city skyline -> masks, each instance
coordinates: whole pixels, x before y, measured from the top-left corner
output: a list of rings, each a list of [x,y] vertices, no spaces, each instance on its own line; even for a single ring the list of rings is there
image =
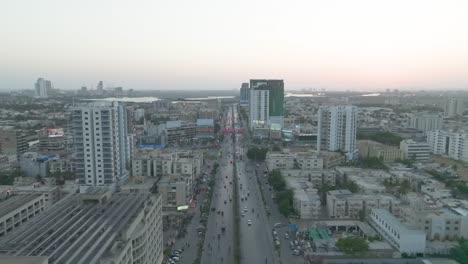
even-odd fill
[[[290,3],[263,0],[226,3],[210,0],[183,3],[173,2],[142,1],[137,5],[129,1],[83,1],[72,3],[48,0],[39,2],[29,1],[10,1],[2,4],[4,12],[0,18],[2,40],[0,70],[0,90],[34,89],[33,82],[40,77],[51,80],[56,88],[74,91],[84,85],[93,90],[100,79],[107,85],[140,90],[212,90],[237,89],[240,82],[253,78],[284,79],[286,90],[309,88],[333,90],[436,89],[468,89],[468,17],[463,15],[468,6],[468,1],[401,1],[381,2],[365,0],[351,1],[297,1]]]

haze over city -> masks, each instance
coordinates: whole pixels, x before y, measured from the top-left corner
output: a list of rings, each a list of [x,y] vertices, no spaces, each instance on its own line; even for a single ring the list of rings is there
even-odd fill
[[[55,88],[76,89],[84,85],[93,88],[100,79],[107,84],[140,90],[183,90],[238,89],[240,80],[252,78],[284,78],[286,90],[312,88],[335,90],[432,89],[464,89],[468,88],[468,6],[468,1],[373,1],[369,0],[349,1],[216,1],[212,0],[194,1],[74,1],[4,1],[1,6],[0,32],[2,36],[0,68],[1,90],[31,89],[38,76],[53,80]]]

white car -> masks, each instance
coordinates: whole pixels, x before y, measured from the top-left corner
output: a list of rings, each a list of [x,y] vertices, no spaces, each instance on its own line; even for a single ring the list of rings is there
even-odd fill
[[[249,226],[252,225],[252,221],[249,219],[247,222]]]

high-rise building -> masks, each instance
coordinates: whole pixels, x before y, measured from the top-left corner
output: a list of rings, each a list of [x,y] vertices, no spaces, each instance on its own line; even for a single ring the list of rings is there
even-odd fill
[[[250,89],[249,112],[249,126],[251,129],[258,126],[268,125],[270,117],[269,112],[269,99],[270,91],[268,90]]]
[[[464,100],[460,98],[449,98],[445,103],[445,109],[444,113],[446,117],[462,116],[465,108],[464,104]]]
[[[248,104],[249,102],[250,93],[249,90],[249,83],[242,83],[242,85],[240,89],[240,104]]]
[[[128,132],[127,111],[123,104],[117,102],[97,101],[81,106],[75,106],[71,109],[72,113],[72,127],[74,143],[74,159],[77,177],[78,175],[83,192],[88,186],[107,186],[114,187],[120,182],[125,182],[128,178],[128,170],[131,153],[131,136]]]
[[[97,90],[99,91],[103,91],[103,81],[99,81],[98,85],[97,86]]]
[[[44,78],[40,78],[36,81],[35,86],[35,96],[39,98],[48,98],[48,94],[52,88],[52,86],[51,81],[43,79]]]
[[[24,134],[19,131],[12,126],[0,126],[0,154],[11,156],[16,156],[17,161],[21,154],[25,153],[27,149],[27,143]]]
[[[320,106],[318,114],[318,127],[317,150],[339,151],[343,151],[347,160],[353,160],[357,158],[358,152],[356,144],[357,116],[357,107],[353,106]]]
[[[279,124],[283,128],[284,120],[284,81],[282,80],[253,79],[250,82],[250,90],[269,90],[269,104],[268,108],[270,113],[268,113],[269,117],[268,124]]]

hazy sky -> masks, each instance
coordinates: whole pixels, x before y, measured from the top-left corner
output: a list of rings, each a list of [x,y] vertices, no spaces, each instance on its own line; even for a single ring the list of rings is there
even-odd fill
[[[426,89],[461,88],[468,89],[468,0],[334,0],[294,0],[284,1],[262,0],[127,0],[1,0],[0,8],[0,89],[31,89],[38,76],[50,79],[58,89],[77,89],[83,85],[94,89],[99,79],[107,85],[117,85],[137,89],[228,89],[239,88],[241,83],[251,78],[284,78],[286,89],[307,88],[348,89],[422,88]]]

